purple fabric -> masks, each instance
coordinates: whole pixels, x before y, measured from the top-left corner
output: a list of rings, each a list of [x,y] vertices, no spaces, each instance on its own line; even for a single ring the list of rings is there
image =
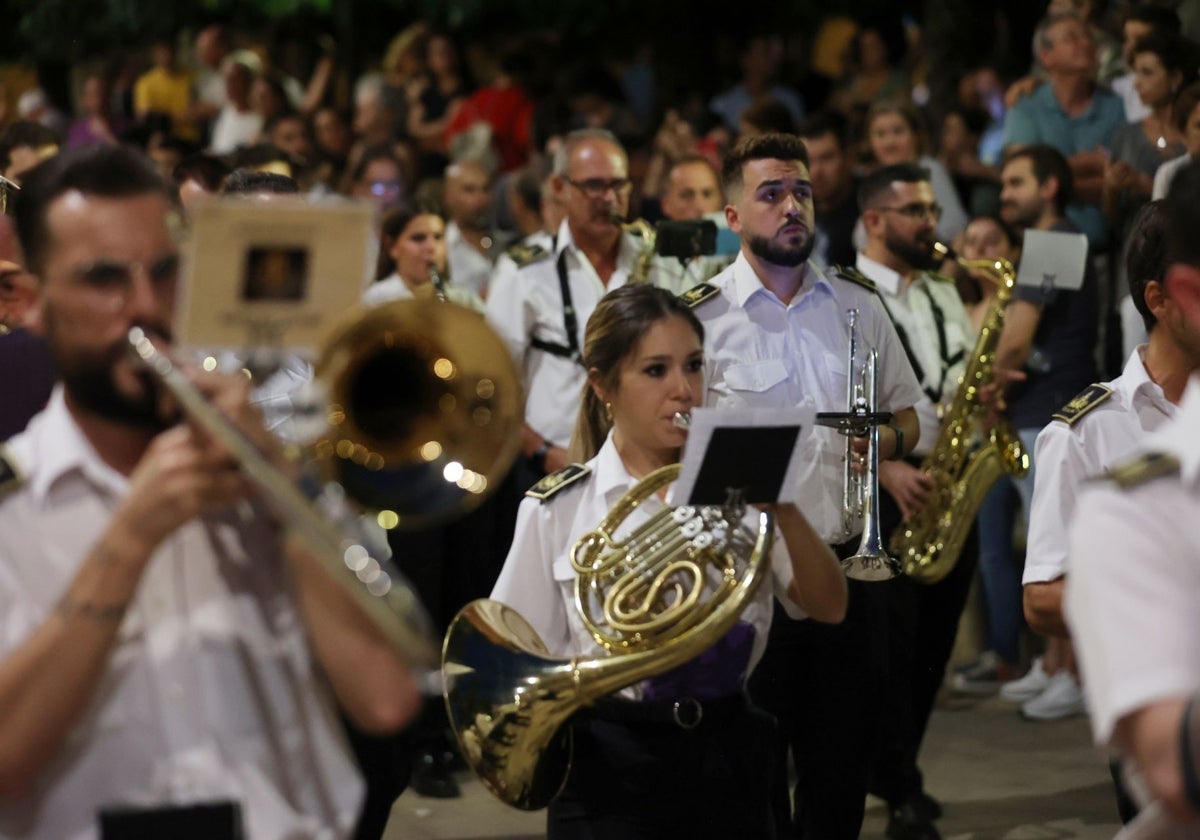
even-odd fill
[[[729,632],[708,649],[692,660],[674,669],[649,679],[645,684],[644,697],[645,701],[672,700],[687,697],[703,700],[730,696],[741,691],[746,680],[755,634],[753,626],[740,620]]]
[[[65,144],[67,148],[75,148],[83,146],[101,144],[110,142],[108,138],[93,131],[89,119],[83,118],[76,121],[69,127]],[[127,127],[125,120],[118,117],[109,119],[109,126],[114,137],[120,138]]]

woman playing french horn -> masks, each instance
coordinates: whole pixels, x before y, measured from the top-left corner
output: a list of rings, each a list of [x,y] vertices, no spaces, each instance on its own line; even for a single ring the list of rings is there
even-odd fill
[[[792,616],[840,622],[847,604],[846,584],[835,558],[794,504],[771,505],[778,529],[771,558],[773,586],[760,586],[736,626],[697,659],[604,699],[575,720],[573,765],[562,793],[548,808],[549,838],[657,838],[669,836],[770,836],[770,761],[766,760],[775,722],[747,702],[744,683],[763,649],[772,612],[772,595],[778,596]],[[553,656],[603,656],[575,608],[571,546],[598,523],[621,496],[654,469],[677,462],[687,434],[674,423],[676,412],[689,413],[703,396],[703,328],[686,305],[662,289],[632,284],[605,295],[588,321],[583,356],[587,377],[571,454],[586,465],[567,467],[556,490],[522,501],[513,544],[492,597],[516,609],[531,623]],[[652,495],[630,517],[644,520],[663,506],[662,499]]]

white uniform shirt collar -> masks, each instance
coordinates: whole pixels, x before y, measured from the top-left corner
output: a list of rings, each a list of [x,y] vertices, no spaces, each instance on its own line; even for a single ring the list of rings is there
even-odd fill
[[[593,479],[597,494],[610,502],[615,501],[636,483],[636,479],[627,470],[616,448],[611,431],[592,463],[594,471]]]
[[[774,300],[779,300],[760,280],[743,252],[740,251],[732,266],[734,297],[739,307],[745,307],[748,300],[756,293],[760,293]],[[788,306],[794,306],[811,292],[821,287],[833,294],[833,287],[815,262],[810,260],[806,265],[804,277],[800,289]]]
[[[1182,480],[1189,484],[1195,484],[1200,475],[1200,436],[1195,435],[1195,431],[1200,425],[1200,374],[1193,374],[1188,383],[1173,421],[1161,434],[1161,439],[1165,441],[1169,450],[1180,459]]]
[[[445,231],[445,241],[447,250],[453,249],[465,244],[465,239],[458,224],[453,221],[449,221],[446,226]]]
[[[1147,346],[1143,344],[1135,348],[1123,369],[1120,379],[1122,398],[1132,407],[1141,395],[1168,416],[1173,416],[1177,408],[1166,397],[1161,387],[1151,379],[1144,363]]]
[[[555,241],[554,258],[557,261],[563,251],[567,250],[578,262],[599,279],[594,268],[584,253],[575,246],[568,221],[565,217],[560,224]],[[639,241],[633,235],[622,232],[617,259],[617,271],[622,272],[627,276],[633,270],[640,250]],[[614,288],[610,283],[609,288]]]
[[[874,260],[859,252],[856,258],[856,266],[867,278],[871,280],[883,291],[892,296],[899,295],[904,287],[903,277],[900,273]]]
[[[115,495],[123,495],[128,485],[127,479],[104,462],[78,426],[65,403],[63,387],[60,383],[54,389],[46,408],[29,430],[32,439],[34,463],[24,466],[29,476],[30,488],[38,504],[44,504],[48,493],[55,482],[73,472],[78,472],[94,484]]]

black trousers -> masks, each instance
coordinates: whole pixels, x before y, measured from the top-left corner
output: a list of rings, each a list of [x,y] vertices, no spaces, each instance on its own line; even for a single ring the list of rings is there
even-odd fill
[[[946,577],[931,586],[904,576],[877,585],[886,602],[884,637],[887,643],[879,734],[872,758],[871,792],[896,807],[923,790],[923,780],[916,760],[945,673],[978,559],[978,539],[973,526],[957,563]],[[899,526],[901,515],[894,500],[884,490],[881,494],[881,532],[888,536]]]
[[[791,620],[777,603],[766,650],[748,684],[753,702],[779,719],[780,736],[771,752],[777,782],[772,803],[780,836],[822,840],[853,840],[858,837],[863,820],[873,734],[876,727],[877,700],[882,684],[884,649],[880,632],[885,604],[878,584],[850,580],[848,612],[841,625]],[[797,775],[793,808],[787,782],[787,758],[790,751]],[[858,542],[834,548],[841,558],[856,553]]]
[[[693,729],[680,728],[665,713],[644,721],[626,714],[607,714],[603,707],[614,702],[606,701],[594,712],[584,712],[573,724],[574,756],[565,788],[548,809],[548,840],[665,840],[669,838],[745,838],[755,840],[776,838],[770,804],[772,764],[764,759],[776,737],[775,720],[740,697],[705,705],[700,724]],[[647,704],[661,709],[666,703]],[[618,706],[644,706],[617,702]]]

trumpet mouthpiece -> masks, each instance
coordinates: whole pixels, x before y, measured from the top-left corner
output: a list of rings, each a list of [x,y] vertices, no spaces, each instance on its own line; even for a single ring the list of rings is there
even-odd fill
[[[676,412],[673,418],[673,423],[677,428],[685,430],[690,429],[691,421],[691,414],[687,412]]]

